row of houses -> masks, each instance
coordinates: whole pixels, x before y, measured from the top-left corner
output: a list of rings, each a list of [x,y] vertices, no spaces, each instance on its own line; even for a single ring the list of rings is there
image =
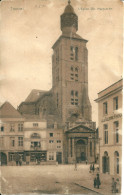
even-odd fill
[[[0,116],[1,120],[0,127],[0,147],[1,151],[2,151],[0,156],[1,158],[1,164],[4,165],[15,165],[20,163],[21,161],[21,164],[38,164],[38,163],[42,164],[46,163],[51,164],[55,163],[57,161],[58,163],[62,163],[63,159],[63,131],[59,129],[56,129],[56,124],[55,124],[53,129],[48,129],[46,120],[42,119],[39,117],[35,115],[22,115],[8,102],[6,102],[1,106],[0,111]]]

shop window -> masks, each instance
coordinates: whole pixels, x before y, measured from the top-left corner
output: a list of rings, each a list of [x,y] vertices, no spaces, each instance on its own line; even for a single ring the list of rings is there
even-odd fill
[[[108,125],[106,124],[104,124],[104,143],[107,144],[108,144]]]
[[[15,153],[9,153],[9,161],[14,161],[15,159]]]
[[[103,105],[103,112],[104,116],[106,114],[108,114],[108,107],[107,102],[104,102]]]
[[[113,104],[114,110],[118,110],[118,97],[114,97],[116,98],[113,98]]]

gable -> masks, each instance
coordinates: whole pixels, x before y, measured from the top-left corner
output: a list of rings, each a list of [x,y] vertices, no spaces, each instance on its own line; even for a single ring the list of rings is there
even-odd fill
[[[22,118],[22,116],[9,102],[5,102],[0,108],[0,118]]]
[[[67,131],[66,133],[95,133],[95,130],[92,129],[86,126],[82,125],[78,125],[78,126],[72,128]]]

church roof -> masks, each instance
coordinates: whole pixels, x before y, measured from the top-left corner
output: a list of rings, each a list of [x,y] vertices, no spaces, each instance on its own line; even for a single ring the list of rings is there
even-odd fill
[[[33,89],[28,96],[25,101],[26,102],[36,102],[43,94],[47,92],[48,91],[41,90]]]
[[[65,8],[64,13],[74,13],[75,15],[74,9],[69,3]]]
[[[62,34],[57,40],[52,47],[54,50],[55,45],[63,38],[71,39],[75,40],[73,39],[77,39],[81,41],[88,42],[88,40],[82,38],[82,37],[75,33],[71,34]]]
[[[0,118],[23,118],[21,114],[8,102],[5,102],[0,108]]]

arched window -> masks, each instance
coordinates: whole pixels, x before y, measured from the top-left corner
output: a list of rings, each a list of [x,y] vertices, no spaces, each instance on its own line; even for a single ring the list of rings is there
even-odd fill
[[[105,150],[104,155],[102,158],[102,165],[103,173],[109,172],[109,158],[107,150],[106,152]]]
[[[114,159],[115,169],[115,173],[118,174],[119,174],[119,155],[118,151],[115,151],[114,155]]]
[[[41,138],[39,134],[35,133],[34,132],[31,136],[32,139],[40,139]]]

